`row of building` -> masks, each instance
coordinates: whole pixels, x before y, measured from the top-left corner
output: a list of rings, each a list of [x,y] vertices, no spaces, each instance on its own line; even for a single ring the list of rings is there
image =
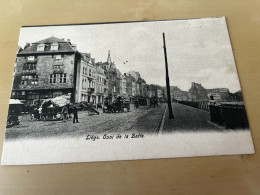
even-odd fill
[[[76,45],[72,44],[70,40],[61,39],[52,37],[32,43],[27,43],[24,48],[18,48],[15,69],[13,86],[11,98],[20,100],[28,105],[35,104],[40,104],[43,100],[62,95],[66,95],[70,94],[72,102],[83,102],[104,103],[105,99],[112,101],[119,96],[129,99],[132,102],[139,98],[150,98],[156,96],[161,101],[167,101],[167,95],[165,87],[149,84],[142,78],[139,72],[133,71],[122,74],[111,59],[110,51],[106,62],[95,62],[95,58],[91,57],[91,53],[83,53],[78,51]],[[241,100],[242,94],[238,92],[232,95],[227,88],[206,89],[200,84],[193,82],[189,91],[183,91],[177,87],[171,87],[171,96],[172,100],[183,101],[208,101],[210,96],[213,95],[215,100],[224,101]]]
[[[187,91],[182,90],[177,87],[171,87],[171,96],[173,100],[178,101],[183,101],[202,102],[207,101],[211,98],[212,98],[216,101],[222,102],[239,101],[243,101],[241,90],[235,93],[231,93],[228,88],[218,88],[208,89],[204,88],[201,84],[194,82],[191,83],[191,88]]]
[[[92,58],[90,53],[83,53],[78,51],[76,45],[72,44],[70,40],[61,39],[54,37],[49,38],[32,43],[27,43],[24,48],[19,48],[17,55],[15,69],[13,86],[11,98],[20,100],[28,105],[35,104],[39,104],[45,99],[53,98],[62,95],[71,95],[71,102],[84,102],[103,103],[106,98],[110,101],[112,101],[119,96],[126,98],[133,102],[137,98],[146,98],[155,96],[157,93],[157,89],[152,86],[148,85],[138,72],[132,71],[123,74],[117,69],[115,64],[111,61],[110,51],[106,62],[95,62],[95,58]]]

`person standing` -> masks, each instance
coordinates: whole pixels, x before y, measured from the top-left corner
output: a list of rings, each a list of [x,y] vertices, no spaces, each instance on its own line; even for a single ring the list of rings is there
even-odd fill
[[[39,110],[39,120],[42,120],[43,116],[42,115],[42,107],[39,107],[38,112]]]
[[[74,105],[73,108],[73,123],[76,123],[74,122],[79,123],[78,118],[78,110],[76,105]]]

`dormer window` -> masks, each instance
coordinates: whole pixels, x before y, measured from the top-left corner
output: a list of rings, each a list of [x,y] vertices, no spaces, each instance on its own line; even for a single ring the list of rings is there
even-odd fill
[[[57,51],[58,49],[58,43],[53,43],[51,46],[51,51]]]
[[[37,48],[37,51],[44,51],[45,47],[45,44],[39,44]]]

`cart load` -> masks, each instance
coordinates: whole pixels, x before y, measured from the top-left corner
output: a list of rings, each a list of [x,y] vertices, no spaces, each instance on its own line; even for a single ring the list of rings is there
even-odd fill
[[[42,111],[40,111],[40,115],[42,115],[42,118],[48,120],[57,120],[65,118],[63,117],[67,118],[69,108],[71,103],[70,100],[70,96],[69,96],[64,95],[53,98],[44,100],[40,108],[38,108]]]

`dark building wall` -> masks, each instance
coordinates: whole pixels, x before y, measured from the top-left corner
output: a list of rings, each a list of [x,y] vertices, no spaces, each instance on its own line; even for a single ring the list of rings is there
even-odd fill
[[[74,66],[75,54],[64,54],[62,61],[63,67],[61,70],[55,70],[53,66],[55,65],[57,61],[55,57],[55,55],[40,55],[36,56],[36,69],[34,70],[23,70],[24,65],[27,61],[27,57],[25,56],[17,57],[17,62],[14,81],[13,90],[28,90],[51,89],[56,89],[73,88],[74,86]],[[24,85],[21,84],[21,80],[22,76],[28,75],[32,75],[33,74],[37,74],[38,76],[38,83],[39,84],[35,85],[30,84]],[[50,74],[54,74],[55,73],[66,73],[66,83],[60,83],[59,81],[55,83],[50,83]]]

